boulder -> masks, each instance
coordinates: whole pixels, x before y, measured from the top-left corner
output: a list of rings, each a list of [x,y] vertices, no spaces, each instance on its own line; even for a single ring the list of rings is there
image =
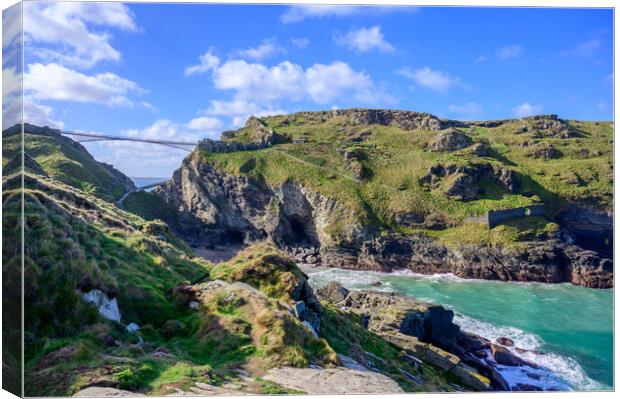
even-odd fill
[[[492,344],[491,347],[493,357],[498,364],[509,366],[520,366],[524,364],[524,360],[514,354],[508,349],[505,347],[500,345]]]
[[[399,333],[416,337],[422,341],[432,343],[448,350],[454,348],[460,327],[453,323],[454,312],[437,305],[433,305],[408,296],[364,290],[365,291],[351,291],[342,303],[351,311],[368,318],[368,329],[377,333],[386,333],[390,334]]]
[[[510,347],[514,346],[514,342],[512,339],[505,337],[500,337],[496,339],[496,342],[500,345],[508,347]]]
[[[468,147],[472,144],[472,139],[468,136],[460,131],[452,128],[445,132],[441,133],[435,137],[429,146],[431,151],[454,151]]]
[[[345,300],[349,293],[349,291],[337,282],[333,281],[323,287],[318,289],[317,294],[319,298],[327,301],[333,303],[338,303]]]

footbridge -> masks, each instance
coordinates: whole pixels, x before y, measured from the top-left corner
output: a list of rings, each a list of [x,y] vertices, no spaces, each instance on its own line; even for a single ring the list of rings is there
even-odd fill
[[[198,144],[198,142],[164,140],[140,138],[127,136],[119,136],[94,133],[70,131],[60,131],[62,135],[67,136],[77,142],[83,143],[86,142],[109,141],[122,141],[146,143],[156,144],[191,152]]]

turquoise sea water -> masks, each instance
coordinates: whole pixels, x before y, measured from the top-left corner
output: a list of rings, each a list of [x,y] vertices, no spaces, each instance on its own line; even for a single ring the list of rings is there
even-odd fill
[[[449,275],[425,276],[405,273],[393,274],[348,271],[336,269],[306,270],[310,277],[310,283],[317,288],[334,280],[349,288],[393,291],[447,306],[455,311],[455,321],[464,330],[470,331],[490,339],[505,336],[512,338],[518,347],[540,351],[545,354],[529,354],[527,358],[549,369],[573,390],[609,390],[613,384],[613,291],[591,289],[564,284],[512,283],[462,279]]]

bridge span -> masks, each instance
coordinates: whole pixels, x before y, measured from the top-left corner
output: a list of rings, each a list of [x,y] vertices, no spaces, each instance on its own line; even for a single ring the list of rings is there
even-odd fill
[[[163,140],[148,139],[125,136],[118,136],[95,133],[68,131],[61,131],[62,135],[67,136],[80,143],[86,142],[105,141],[123,141],[147,143],[162,145],[190,152],[198,145],[198,142]]]

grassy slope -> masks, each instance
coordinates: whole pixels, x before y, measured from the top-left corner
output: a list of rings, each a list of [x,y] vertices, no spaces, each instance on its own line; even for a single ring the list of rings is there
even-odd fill
[[[25,150],[43,169],[48,175],[71,186],[106,200],[116,200],[124,194],[125,188],[108,169],[98,162],[80,145],[67,138],[26,133],[24,138],[25,144]],[[3,166],[18,152],[20,144],[20,135],[13,135],[8,137],[3,137]]]
[[[197,258],[159,222],[150,222],[118,209],[113,205],[56,181],[38,176],[33,180],[27,174],[25,195],[26,227],[26,343],[26,386],[28,395],[68,395],[94,382],[147,393],[168,394],[175,388],[188,389],[195,380],[217,385],[232,378],[231,369],[247,364],[258,370],[284,365],[307,367],[310,363],[334,365],[335,357],[332,345],[347,354],[354,344],[381,356],[396,357],[397,351],[390,345],[364,330],[358,322],[334,309],[326,308],[323,340],[315,340],[305,328],[279,304],[289,301],[295,279],[303,276],[294,264],[269,246],[255,246],[227,263],[214,267]],[[247,301],[230,301],[227,295],[212,297],[198,313],[180,305],[174,289],[179,283],[187,283],[207,276],[250,283],[268,295],[268,304],[258,308]],[[121,325],[101,319],[94,308],[83,303],[75,287],[87,277],[104,289],[116,292],[124,323],[135,322],[141,326],[139,334],[146,344],[137,347],[137,336],[126,332]],[[429,385],[417,386],[404,379],[397,368],[417,373],[401,360],[391,360],[382,368],[408,390],[450,389],[444,377],[430,367],[423,372]],[[8,177],[3,201],[6,222],[3,233],[5,237],[15,236],[19,207],[16,177]],[[287,392],[278,386],[256,379],[257,390],[264,393]],[[259,269],[268,274],[257,279],[255,272]],[[111,339],[118,341],[117,345],[106,344]]]
[[[489,143],[493,157],[480,157],[473,154],[470,148],[448,153],[429,152],[424,149],[437,133],[426,131],[406,131],[394,126],[349,126],[343,117],[333,117],[322,123],[314,123],[298,118],[291,123],[283,123],[285,116],[263,118],[266,124],[280,134],[292,138],[305,138],[306,144],[283,144],[259,151],[218,154],[200,154],[205,159],[232,174],[246,174],[275,185],[290,179],[309,186],[349,207],[360,222],[392,227],[392,216],[399,212],[415,212],[425,215],[434,214],[445,215],[456,223],[458,229],[464,217],[483,214],[487,210],[508,208],[527,205],[540,201],[545,202],[550,217],[567,202],[585,201],[599,207],[610,207],[612,202],[612,130],[609,123],[583,122],[569,122],[581,132],[579,137],[567,139],[541,138],[537,142],[551,144],[565,154],[563,158],[548,160],[538,159],[527,156],[531,149],[520,145],[525,141],[534,139],[528,134],[514,134],[519,122],[505,124],[497,128],[472,128],[464,129],[475,141]],[[483,182],[486,193],[480,200],[462,201],[449,198],[437,190],[429,191],[418,182],[437,163],[471,165],[478,163],[490,163],[514,170],[518,173],[519,191],[513,194],[490,182]],[[371,177],[360,183],[343,177],[350,175],[341,151],[355,149],[366,153],[367,160],[363,162]],[[370,140],[361,143],[346,143],[346,136],[361,131],[371,132]],[[287,153],[318,166],[311,167],[282,154]],[[582,182],[578,185],[568,183],[576,174]],[[579,153],[586,147],[592,155],[585,156]],[[445,234],[454,234],[457,230],[447,229]],[[504,241],[511,241],[508,235]],[[442,233],[430,233],[437,236]]]

